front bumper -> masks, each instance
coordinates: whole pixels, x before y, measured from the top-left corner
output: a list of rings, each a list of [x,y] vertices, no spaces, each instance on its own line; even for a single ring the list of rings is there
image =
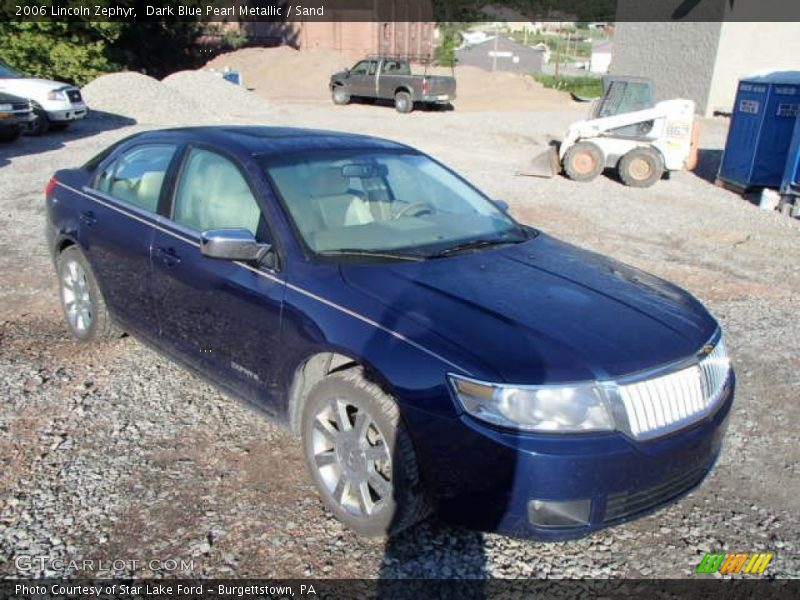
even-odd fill
[[[442,520],[481,530],[543,540],[561,540],[582,537],[596,530],[638,518],[676,500],[696,487],[711,470],[720,452],[734,393],[735,379],[732,370],[716,411],[683,430],[645,442],[637,442],[620,433],[573,435],[531,435],[499,430],[466,416],[455,419],[436,418],[413,409],[404,413],[413,435],[425,481],[432,492]],[[541,526],[533,522],[530,510],[534,502],[584,502],[589,507],[584,521],[568,526]]]
[[[45,110],[49,119],[55,122],[66,122],[79,120],[85,118],[88,113],[88,106],[84,103],[70,103],[60,103],[55,106],[47,106],[43,107]]]
[[[0,112],[0,127],[7,127],[16,126],[27,127],[34,118],[32,111],[28,110],[26,111],[10,111]]]

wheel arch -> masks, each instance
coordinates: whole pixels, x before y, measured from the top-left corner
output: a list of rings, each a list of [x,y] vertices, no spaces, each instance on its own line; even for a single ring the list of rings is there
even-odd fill
[[[334,373],[358,368],[362,368],[371,380],[385,390],[389,389],[385,377],[371,365],[362,359],[354,357],[336,349],[331,349],[316,352],[308,356],[295,367],[289,388],[287,412],[289,430],[296,436],[300,437],[302,414],[305,403],[312,388],[326,377]]]
[[[399,93],[401,92],[405,92],[411,95],[413,101],[414,97],[414,93],[413,90],[408,87],[409,86],[398,86],[395,90],[393,96],[395,96]]]

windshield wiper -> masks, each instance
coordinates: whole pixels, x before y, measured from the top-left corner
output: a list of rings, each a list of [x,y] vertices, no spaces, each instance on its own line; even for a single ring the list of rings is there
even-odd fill
[[[444,249],[428,256],[428,258],[439,258],[444,257],[461,252],[494,246],[516,244],[525,241],[524,239],[515,239],[509,240],[496,238],[494,239],[481,239],[473,240],[455,245]]]
[[[387,251],[361,249],[353,248],[338,249],[319,252],[317,253],[322,256],[359,256],[411,261],[423,261],[425,257],[415,254]]]

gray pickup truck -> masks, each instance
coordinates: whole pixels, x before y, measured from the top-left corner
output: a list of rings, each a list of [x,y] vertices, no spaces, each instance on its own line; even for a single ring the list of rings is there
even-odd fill
[[[401,113],[410,113],[416,105],[430,105],[449,106],[456,96],[456,82],[454,77],[448,76],[413,75],[408,60],[383,57],[374,57],[360,61],[350,69],[331,75],[330,86],[333,102],[340,105],[348,104],[353,98],[363,98],[383,100],[393,100],[396,110]]]

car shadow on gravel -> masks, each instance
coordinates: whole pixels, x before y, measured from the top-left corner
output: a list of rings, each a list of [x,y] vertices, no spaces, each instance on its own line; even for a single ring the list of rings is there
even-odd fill
[[[470,593],[473,598],[483,598],[481,582],[491,577],[488,569],[484,533],[440,523],[435,517],[389,539],[386,543],[379,574],[378,597],[398,597],[399,592],[407,592],[404,584],[408,579],[471,580]]]
[[[68,129],[60,131],[51,131],[42,136],[36,137],[24,135],[13,143],[0,145],[0,168],[10,164],[12,158],[62,149],[68,142],[96,135],[108,131],[124,128],[137,124],[136,120],[122,115],[100,111],[91,111],[85,119],[71,125]]]

